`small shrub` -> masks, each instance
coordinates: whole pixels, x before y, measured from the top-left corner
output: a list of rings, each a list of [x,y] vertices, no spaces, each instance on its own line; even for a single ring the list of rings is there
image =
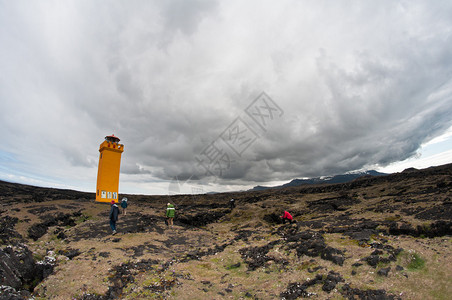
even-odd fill
[[[402,218],[401,217],[400,215],[395,215],[397,216],[389,216],[385,218],[385,221],[398,221]]]
[[[208,269],[206,270],[211,270],[212,268],[211,264],[209,263],[201,263],[197,265],[199,268]]]
[[[225,267],[227,270],[231,270],[240,268],[241,264],[240,262],[237,263],[228,265]]]
[[[75,222],[77,225],[85,222],[93,218],[91,217],[93,216],[83,214],[82,215],[78,217],[75,221]]]
[[[425,265],[425,260],[417,253],[413,250],[408,250],[410,251],[403,251],[398,254],[397,257],[399,261],[400,265],[404,266],[407,270],[412,271],[414,271],[422,269]]]
[[[425,260],[416,253],[409,253],[411,254],[410,261],[407,267],[408,269],[408,270],[412,271],[419,270],[423,268],[425,264]]]

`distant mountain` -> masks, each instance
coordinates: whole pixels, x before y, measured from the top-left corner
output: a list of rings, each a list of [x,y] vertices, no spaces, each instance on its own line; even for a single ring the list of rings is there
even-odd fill
[[[331,184],[344,183],[349,182],[361,177],[366,176],[385,176],[389,174],[379,172],[374,170],[370,170],[363,172],[357,172],[338,175],[327,177],[320,177],[304,179],[294,179],[288,183],[284,184],[280,186],[269,187],[263,186],[257,186],[249,191],[259,191],[267,189],[276,188],[294,187],[297,186],[313,184]]]
[[[256,186],[252,189],[249,190],[252,191],[260,191],[265,190],[270,188],[274,188],[275,187],[270,187],[262,186],[258,185],[260,186]]]

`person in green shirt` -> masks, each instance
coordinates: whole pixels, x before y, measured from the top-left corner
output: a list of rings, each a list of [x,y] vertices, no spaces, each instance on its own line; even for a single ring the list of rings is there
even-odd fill
[[[170,203],[167,204],[166,216],[168,220],[168,226],[169,224],[172,228],[173,222],[173,220],[175,216],[175,210],[174,205],[173,205]]]

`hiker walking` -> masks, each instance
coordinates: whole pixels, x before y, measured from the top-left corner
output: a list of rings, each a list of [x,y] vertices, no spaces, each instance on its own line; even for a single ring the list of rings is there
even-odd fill
[[[285,224],[286,220],[288,220],[290,224],[292,223],[293,219],[293,218],[289,212],[285,211],[284,211],[283,215],[279,217],[282,218],[282,219],[283,224]]]
[[[235,208],[235,199],[232,198],[230,201],[230,209],[233,210],[231,209]]]
[[[123,212],[124,217],[126,214],[126,210],[128,205],[128,201],[127,203],[128,199],[125,197],[123,197],[121,203],[121,205]]]
[[[119,210],[119,209],[114,200],[112,200],[111,203],[111,208],[109,216],[110,220],[110,226],[112,230],[112,235],[116,234],[116,221],[118,220]]]
[[[172,228],[173,222],[173,220],[175,216],[175,210],[174,205],[173,205],[170,203],[167,204],[166,216],[168,221],[168,226],[169,224]]]

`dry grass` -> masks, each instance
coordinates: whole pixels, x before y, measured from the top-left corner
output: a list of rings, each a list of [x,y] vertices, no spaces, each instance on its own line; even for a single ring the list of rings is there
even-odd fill
[[[402,182],[381,181],[377,184],[361,185],[349,189],[327,190],[318,189],[308,193],[299,188],[263,192],[252,194],[241,193],[200,197],[178,196],[173,199],[180,205],[191,205],[222,201],[226,203],[231,196],[237,199],[237,208],[216,222],[199,228],[178,224],[173,229],[163,228],[159,222],[137,233],[110,235],[107,217],[110,206],[91,201],[55,200],[36,203],[13,203],[9,205],[7,214],[20,220],[14,229],[27,239],[29,228],[42,221],[34,211],[48,207],[48,213],[70,213],[81,211],[83,215],[75,227],[64,228],[67,239],[57,239],[54,226],[37,241],[28,240],[27,244],[37,259],[42,259],[52,250],[78,249],[80,254],[69,261],[60,255],[56,271],[35,288],[35,299],[80,299],[87,294],[105,295],[109,287],[113,286],[114,268],[127,263],[151,260],[159,262],[153,268],[146,271],[132,271],[133,282],[127,282],[122,290],[121,299],[254,299],[277,299],[290,283],[307,281],[317,274],[326,276],[330,271],[340,274],[344,281],[340,283],[329,293],[323,291],[320,284],[309,287],[308,292],[317,294],[316,299],[343,299],[340,290],[345,283],[362,290],[384,289],[388,293],[406,299],[449,299],[452,294],[452,241],[451,237],[417,238],[406,236],[392,236],[374,235],[369,243],[376,242],[404,249],[395,262],[380,264],[375,268],[362,261],[376,249],[338,233],[327,233],[328,226],[342,226],[331,223],[347,213],[348,218],[357,222],[363,219],[379,222],[404,222],[413,226],[429,226],[434,220],[417,219],[413,214],[404,213],[404,210],[430,208],[451,198],[450,189],[435,192],[436,183],[446,177],[434,176],[423,179],[408,178]],[[323,228],[300,227],[299,231],[310,230],[321,232],[326,244],[330,247],[344,251],[345,262],[342,266],[317,257],[302,256],[298,257],[295,250],[289,250],[281,236],[276,233],[282,225],[268,223],[262,219],[270,213],[281,213],[283,209],[296,213],[299,222],[316,220],[329,223]],[[127,213],[129,218],[120,218],[118,228],[125,226],[124,222],[141,218],[153,218],[161,221],[167,197],[158,197],[148,202],[134,203],[132,196],[131,204]],[[249,270],[246,261],[239,252],[242,248],[264,246],[274,241],[280,241],[266,255],[272,259],[253,271]],[[319,200],[345,196],[360,201],[341,210],[323,210],[309,204]],[[188,254],[211,250],[222,245],[227,245],[221,250],[199,258],[186,260]],[[97,235],[79,240],[73,238],[82,233],[89,236],[90,230]],[[391,267],[388,276],[378,275],[378,271],[385,267]],[[245,201],[252,196],[263,198],[258,201]],[[209,213],[209,207],[204,207],[199,212]],[[238,238],[240,233],[245,233],[244,237]],[[287,260],[286,266],[279,262]]]

